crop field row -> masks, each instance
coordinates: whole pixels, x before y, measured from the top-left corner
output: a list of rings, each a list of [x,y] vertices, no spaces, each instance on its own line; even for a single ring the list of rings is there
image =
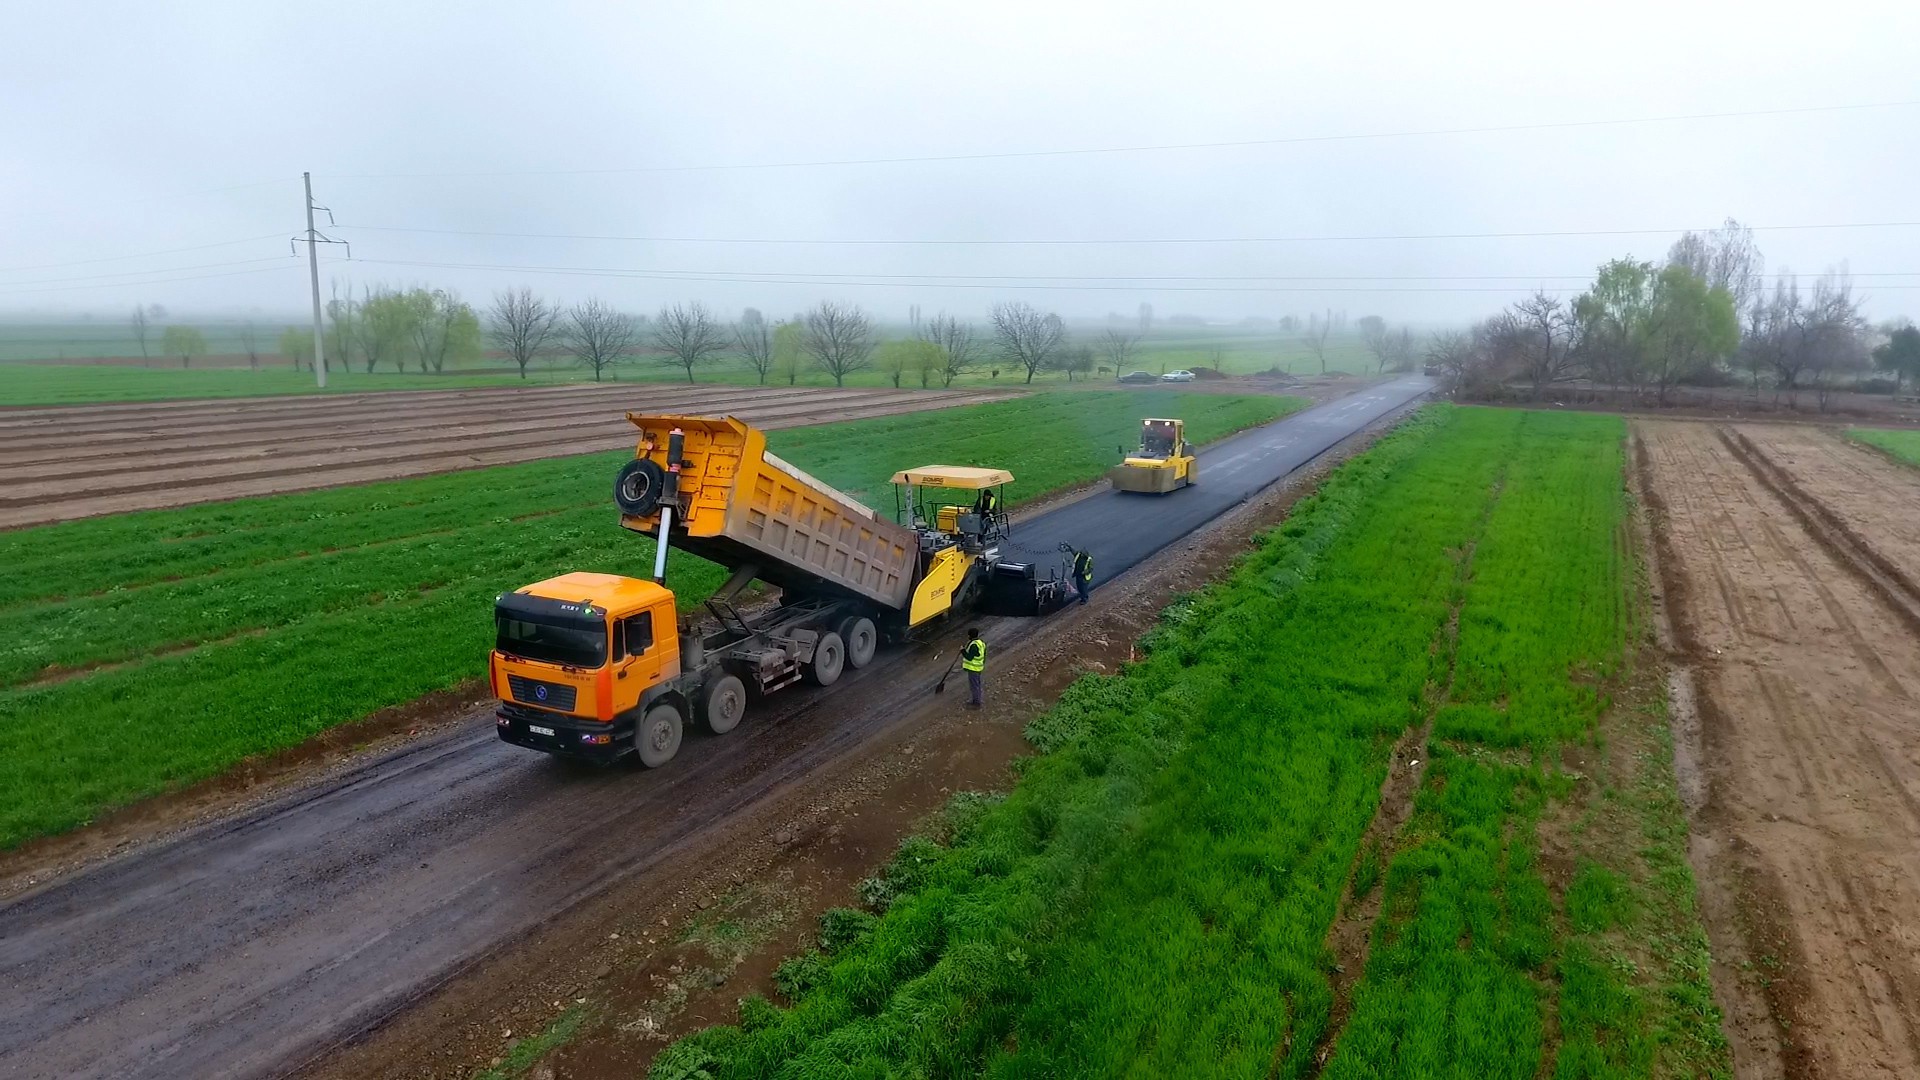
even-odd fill
[[[1003,398],[994,393],[652,384],[637,386],[522,387],[383,395],[104,405],[88,409],[50,408],[0,411],[0,468],[12,481],[0,496],[0,528],[389,479],[613,449],[631,444],[633,432],[626,411],[734,415],[769,430],[953,407]]]
[[[608,494],[624,452],[610,452],[384,483],[83,520],[0,534],[0,634],[0,847],[81,823],[103,809],[213,774],[246,757],[290,746],[320,731],[478,677],[491,639],[491,600],[503,590],[573,568],[642,573],[651,565],[652,544],[618,527]],[[1016,501],[1091,481],[1111,463],[1113,446],[1134,439],[1141,414],[1185,415],[1194,438],[1207,441],[1299,408],[1298,399],[1154,393],[1043,395],[979,406],[773,432],[772,448],[826,481],[890,510],[889,476],[905,463],[1017,464]],[[675,551],[669,577],[689,604],[702,599],[724,576],[716,567]]]
[[[1685,832],[1655,703],[1624,702],[1641,633],[1621,471],[1623,426],[1617,418],[1434,408],[1337,472],[1223,582],[1173,606],[1122,674],[1082,678],[1027,729],[1038,750],[1004,798],[966,793],[860,890],[871,908],[828,913],[818,949],[785,962],[775,979],[780,1001],[746,998],[738,1022],[679,1041],[654,1062],[653,1077],[970,1076],[1594,1077],[1727,1075],[1684,854]],[[1566,768],[1566,755],[1604,755],[1613,731],[1633,741],[1627,774]],[[1362,920],[1352,949],[1334,933],[1338,920]]]

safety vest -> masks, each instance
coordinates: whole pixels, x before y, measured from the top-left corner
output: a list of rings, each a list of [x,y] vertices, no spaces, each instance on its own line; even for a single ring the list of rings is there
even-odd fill
[[[964,670],[974,673],[980,673],[984,671],[986,656],[986,647],[983,640],[976,638],[969,643],[962,655],[962,666]]]
[[[984,515],[992,515],[997,509],[997,497],[991,489],[983,489],[978,502],[978,511]]]
[[[1076,556],[1074,569],[1076,577],[1082,580],[1090,580],[1093,572],[1093,559],[1089,554],[1082,552]]]

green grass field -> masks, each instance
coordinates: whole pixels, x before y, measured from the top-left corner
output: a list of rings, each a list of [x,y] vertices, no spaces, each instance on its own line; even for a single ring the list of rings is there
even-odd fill
[[[1846,433],[1849,438],[1879,450],[1900,461],[1920,468],[1920,431],[1895,429],[1849,428]]]
[[[878,911],[828,913],[819,950],[788,960],[775,979],[784,1003],[747,998],[739,1026],[714,1028],[677,1043],[654,1063],[652,1077],[1053,1076],[1566,1078],[1730,1075],[1684,856],[1685,830],[1667,759],[1654,752],[1633,802],[1561,766],[1566,749],[1604,750],[1598,731],[1628,673],[1639,627],[1621,481],[1623,426],[1616,417],[1434,408],[1331,476],[1222,583],[1174,606],[1121,675],[1083,677],[1027,729],[1038,750],[1005,798],[962,795],[926,836],[913,838],[863,893]],[[1428,762],[1405,828],[1362,851],[1397,741],[1412,732],[1414,757]],[[1337,1008],[1328,931],[1340,913],[1377,899],[1370,954],[1345,1010]],[[1543,870],[1543,832],[1570,822],[1571,882]]]
[[[84,822],[100,810],[220,772],[242,758],[294,745],[320,731],[480,676],[491,635],[491,600],[501,591],[573,568],[647,574],[653,545],[618,526],[609,491],[623,451],[384,483],[84,520],[0,534],[0,722],[0,848]],[[1015,471],[1015,501],[1093,480],[1112,462],[1112,447],[1135,437],[1141,415],[1185,415],[1194,439],[1206,441],[1300,408],[1300,399],[1155,392],[1041,395],[980,406],[770,433],[772,448],[815,475],[890,512],[889,476],[901,466],[932,463],[1004,465]],[[691,605],[725,577],[718,567],[674,553],[669,580]]]
[[[176,362],[157,357],[150,366],[64,365],[42,362],[52,357],[23,355],[43,347],[10,340],[0,331],[0,406],[304,394],[319,392],[311,372],[295,371],[276,357],[265,358],[261,368],[200,366],[182,369]],[[1147,339],[1125,367],[1157,374],[1181,368],[1213,367],[1230,374],[1252,374],[1277,368],[1299,375],[1319,373],[1319,365],[1293,335],[1250,333],[1221,328],[1164,330]],[[522,384],[518,375],[505,361],[491,360],[447,373],[331,371],[327,393]],[[1371,374],[1374,362],[1355,337],[1347,335],[1328,341],[1327,369],[1352,374]],[[650,356],[616,364],[607,377],[617,381],[681,381],[685,373]],[[988,359],[978,369],[955,382],[960,388],[1024,385],[1024,370]],[[757,382],[757,375],[736,355],[723,355],[697,371],[698,381],[744,385]],[[526,383],[590,382],[589,371],[556,357],[531,364]],[[852,387],[891,386],[891,376],[877,368],[852,373],[845,382]],[[796,383],[809,386],[833,385],[828,375],[809,367],[798,372]],[[1033,384],[1045,388],[1067,383],[1064,373],[1043,370]],[[131,338],[111,340],[114,355],[139,355]],[[231,326],[212,342],[217,351],[231,351]],[[916,373],[902,378],[908,388],[921,385]],[[92,338],[78,338],[73,349],[87,348]],[[785,384],[786,376],[776,373],[770,381]],[[1083,331],[1081,337],[1094,340],[1098,332]],[[1095,384],[1113,375],[1090,375]]]

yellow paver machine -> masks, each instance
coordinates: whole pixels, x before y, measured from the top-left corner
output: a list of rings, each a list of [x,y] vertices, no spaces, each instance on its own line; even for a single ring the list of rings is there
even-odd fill
[[[1184,436],[1184,422],[1178,419],[1148,418],[1143,421],[1139,447],[1108,473],[1108,479],[1116,490],[1142,493],[1163,494],[1197,483],[1197,461]]]

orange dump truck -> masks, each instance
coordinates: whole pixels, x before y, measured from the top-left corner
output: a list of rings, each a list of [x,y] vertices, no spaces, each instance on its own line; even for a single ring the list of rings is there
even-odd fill
[[[500,596],[496,603],[497,640],[489,662],[500,738],[546,752],[607,761],[633,754],[648,767],[663,764],[677,753],[688,720],[723,735],[739,724],[751,701],[801,681],[824,687],[871,661],[880,645],[978,607],[1009,613],[1044,614],[1066,602],[1065,576],[1000,557],[1008,525],[1005,514],[977,512],[979,491],[1001,492],[1014,478],[1006,470],[936,466],[896,473],[904,523],[884,516],[768,452],[764,433],[732,417],[627,415],[640,432],[636,452],[615,481],[621,526],[656,538],[652,581],[595,573],[566,573]],[[703,604],[706,618],[678,614],[679,600],[663,583],[669,544],[732,570],[729,580]],[[747,615],[733,601],[755,579],[779,588],[779,604]],[[958,492],[966,503],[942,502]]]

